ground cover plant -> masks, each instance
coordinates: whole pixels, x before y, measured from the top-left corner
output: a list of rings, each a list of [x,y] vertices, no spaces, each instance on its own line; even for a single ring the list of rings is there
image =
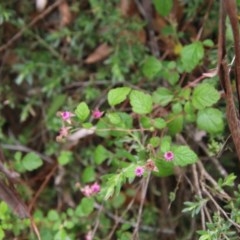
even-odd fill
[[[109,239],[127,240],[132,239],[196,239],[205,240],[238,239],[240,228],[239,146],[238,102],[239,82],[238,64],[240,57],[237,9],[240,3],[232,0],[227,1],[143,0],[90,0],[77,1],[71,0],[46,1],[38,0],[34,2],[9,0],[0,3],[0,114],[0,178],[0,239],[40,239],[44,240]]]

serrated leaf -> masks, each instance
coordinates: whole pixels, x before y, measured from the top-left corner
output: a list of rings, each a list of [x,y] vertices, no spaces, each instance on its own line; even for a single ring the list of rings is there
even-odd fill
[[[179,114],[169,114],[168,119],[169,117],[169,121],[167,125],[169,132],[171,135],[175,135],[176,133],[180,133],[182,131],[183,127],[183,115],[178,113]]]
[[[160,118],[155,118],[154,120],[153,118],[153,123],[154,127],[158,129],[162,129],[166,127],[167,124],[166,123],[164,119]]]
[[[172,148],[173,154],[174,152],[174,157],[173,161],[174,165],[179,166],[186,166],[186,165],[195,163],[198,159],[197,155],[187,146],[176,146]]]
[[[198,85],[193,92],[192,103],[195,108],[200,110],[213,105],[214,104],[220,99],[220,95],[218,91],[211,85],[206,83],[205,83]]]
[[[161,144],[160,148],[162,153],[164,153],[170,150],[171,146],[171,144],[172,140],[170,136],[164,136],[161,140]]]
[[[22,163],[25,169],[29,171],[32,171],[38,168],[43,165],[43,162],[41,158],[36,154],[32,152],[31,152],[27,154],[26,154],[22,160]]]
[[[155,148],[160,146],[161,144],[161,138],[159,137],[154,136],[156,137],[151,137],[149,141],[149,145],[150,144]]]
[[[85,183],[89,182],[93,182],[95,179],[95,175],[96,175],[94,167],[90,166],[89,166],[85,168],[82,174],[82,181]]]
[[[213,108],[208,108],[199,111],[197,117],[197,125],[199,129],[207,131],[209,133],[216,134],[214,133],[219,133],[223,131],[224,127],[223,115],[222,112],[217,109]]]
[[[165,16],[169,15],[173,6],[173,0],[153,0],[153,3],[156,9],[156,10],[160,15],[165,17]]]
[[[99,165],[100,164],[104,162],[107,158],[109,158],[110,153],[106,148],[101,145],[98,145],[95,150],[93,155],[94,161],[95,163]]]
[[[77,107],[75,111],[76,116],[80,119],[79,120],[83,122],[84,121],[87,119],[90,113],[89,107],[88,106],[85,102],[81,102]]]
[[[152,56],[148,58],[147,58],[144,63],[143,68],[143,72],[146,77],[151,79],[155,77],[160,71],[162,69],[162,65],[160,61],[154,57]]]
[[[200,62],[203,58],[204,54],[204,50],[203,46],[201,42],[195,42],[193,43],[183,47],[180,54],[181,60],[182,63],[185,71],[187,72],[191,72]]]
[[[108,96],[108,102],[110,106],[114,106],[126,100],[127,96],[129,93],[131,89],[128,87],[120,87],[113,89],[109,91]]]
[[[161,87],[162,88],[158,88],[155,92],[154,90],[153,97],[153,102],[162,106],[166,106],[167,105],[171,102],[174,97],[173,93],[169,90],[167,88]]]
[[[151,112],[152,110],[152,97],[150,95],[137,90],[133,90],[130,95],[130,103],[134,112],[140,114],[147,114]]]
[[[168,176],[173,175],[174,171],[174,166],[173,162],[167,162],[161,159],[157,159],[155,162],[157,169],[158,167],[158,172],[155,173],[156,175],[164,177]]]
[[[114,112],[116,113],[109,113],[108,112],[107,117],[112,124],[116,125],[121,123],[121,118],[118,113]]]

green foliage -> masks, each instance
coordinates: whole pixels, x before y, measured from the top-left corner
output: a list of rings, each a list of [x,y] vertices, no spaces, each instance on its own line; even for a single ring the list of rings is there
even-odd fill
[[[214,156],[219,153],[228,132],[224,132],[224,109],[218,89],[217,77],[199,82],[206,70],[216,67],[216,30],[209,28],[203,29],[202,36],[198,38],[198,25],[202,24],[201,16],[205,16],[206,3],[198,0],[191,1],[153,0],[153,16],[145,16],[143,4],[136,7],[129,2],[125,6],[123,1],[92,0],[88,1],[68,1],[51,11],[33,25],[29,24],[35,17],[34,7],[24,0],[20,5],[11,0],[0,3],[0,23],[3,27],[0,32],[2,42],[11,43],[11,37],[20,32],[19,38],[3,54],[1,61],[0,109],[3,116],[0,120],[0,137],[6,157],[14,161],[6,161],[10,168],[20,173],[26,183],[18,187],[19,194],[26,202],[35,204],[33,217],[43,239],[65,240],[86,238],[86,234],[94,232],[94,239],[132,239],[137,219],[141,218],[139,229],[139,239],[155,239],[167,227],[166,234],[172,235],[169,226],[177,227],[173,230],[174,236],[184,239],[185,234],[190,234],[197,229],[189,229],[189,220],[199,228],[199,214],[201,210],[207,210],[212,221],[206,224],[206,230],[198,230],[200,240],[209,239],[236,239],[235,226],[209,204],[210,200],[202,190],[202,196],[193,197],[201,191],[195,186],[204,187],[217,199],[221,199],[221,206],[228,210],[233,222],[239,223],[240,194],[235,185],[236,176],[229,172],[236,171],[233,155],[218,161],[230,174],[216,181],[212,179],[220,174],[208,155]],[[29,232],[30,221],[23,223],[13,216],[6,204],[0,202],[0,239],[36,239],[33,233]],[[72,122],[66,121],[55,114],[61,111],[73,111]],[[196,164],[196,173],[188,166],[207,159],[207,163],[203,170]],[[179,192],[184,195],[185,203],[184,213],[191,213],[193,220],[187,219],[187,214],[181,216],[183,196],[178,196]],[[93,194],[85,194],[97,182],[101,189]],[[95,108],[104,113],[98,118],[89,116]],[[136,176],[136,167],[142,167],[144,171],[143,176]],[[64,24],[65,11],[70,11],[69,24]],[[56,134],[62,134],[66,126],[62,142],[56,142]],[[170,151],[175,157],[168,161],[163,155]],[[214,23],[215,19],[211,14],[216,13],[215,4],[208,20]],[[98,50],[103,46],[107,46],[102,57]],[[166,192],[172,192],[170,202],[165,198]],[[179,4],[179,16],[175,15],[175,4]],[[209,178],[204,182],[205,172],[209,171]],[[56,171],[52,164],[59,164]],[[142,195],[146,186],[146,196]],[[4,173],[1,180],[5,183]],[[149,17],[152,23],[145,21]],[[201,39],[193,43],[192,39]],[[229,194],[224,193],[226,187]],[[116,229],[112,228],[115,223]]]
[[[183,66],[184,71],[189,72],[190,72],[198,65],[199,65],[204,56],[204,51],[203,44],[200,42],[194,42],[194,43],[184,46],[181,51],[181,59],[180,59]]]
[[[88,117],[90,113],[90,111],[88,105],[84,102],[80,102],[82,103],[79,103],[75,111],[76,116],[78,117],[81,122],[84,122]]]
[[[151,95],[147,94],[137,90],[132,90],[130,96],[130,103],[132,107],[133,112],[140,114],[147,114],[151,112],[152,110],[152,99]]]
[[[222,132],[224,127],[224,125],[222,113],[220,110],[213,108],[207,108],[202,110],[201,109],[198,113],[197,118],[197,124],[199,128],[213,134]]]
[[[145,76],[149,78],[150,79],[152,79],[157,76],[160,71],[161,71],[162,67],[162,65],[160,61],[154,57],[148,57],[145,61],[142,69]]]
[[[176,146],[178,147],[173,147],[174,157],[174,164],[178,166],[185,166],[189,164],[192,164],[196,162],[198,158],[196,154],[187,146]]]
[[[118,87],[120,88],[116,88],[109,91],[108,96],[108,102],[110,106],[114,106],[120,103],[121,103],[126,100],[127,96],[129,93],[131,89],[128,87]]]
[[[200,84],[194,89],[193,94],[192,103],[195,108],[200,110],[206,108],[204,107],[209,107],[216,103],[220,99],[220,95],[218,91],[212,86],[206,83],[202,84]]]
[[[171,0],[154,0],[153,3],[157,11],[160,15],[165,16],[169,15],[170,12],[173,6],[173,1]]]
[[[32,152],[31,152],[27,154],[23,157],[22,162],[24,168],[28,171],[32,171],[38,168],[43,165],[43,162],[41,158],[36,154]]]

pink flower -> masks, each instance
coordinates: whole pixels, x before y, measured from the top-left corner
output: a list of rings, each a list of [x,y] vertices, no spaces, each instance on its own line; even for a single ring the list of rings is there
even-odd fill
[[[85,240],[92,240],[92,232],[90,230],[85,236]]]
[[[95,182],[95,183],[91,185],[87,185],[83,188],[81,189],[81,193],[82,192],[84,196],[89,197],[90,197],[98,193],[101,189],[100,185],[99,184]]]
[[[104,113],[105,112],[101,112],[99,109],[95,109],[92,113],[92,117],[96,119],[97,119],[101,118]]]
[[[172,161],[174,158],[174,153],[170,151],[166,152],[165,151],[164,158],[167,162],[168,161]]]
[[[90,187],[93,193],[98,193],[99,192],[101,188],[99,184],[97,183],[95,183],[90,186]]]
[[[61,127],[60,132],[59,130],[59,134],[56,138],[57,141],[60,142],[69,135],[69,129],[71,129],[71,127]]]
[[[91,196],[93,192],[90,186],[88,185],[87,185],[82,189],[81,190],[84,196],[89,197]]]
[[[59,130],[61,131],[59,132],[62,137],[67,137],[69,133],[69,129],[71,129],[71,127],[63,127]]]
[[[71,124],[71,117],[76,116],[74,114],[68,111],[62,111],[64,112],[59,112],[58,115],[59,116],[61,117],[63,121],[65,121],[70,124]]]
[[[143,175],[144,171],[144,167],[140,166],[136,167],[135,171],[135,175],[139,177],[141,177]]]

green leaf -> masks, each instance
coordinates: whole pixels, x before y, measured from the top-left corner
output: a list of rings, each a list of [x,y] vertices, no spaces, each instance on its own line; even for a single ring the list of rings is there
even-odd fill
[[[197,117],[197,125],[199,129],[207,131],[209,133],[215,134],[218,133],[222,132],[224,128],[223,113],[217,109],[213,108],[208,108],[199,111]]]
[[[140,114],[147,114],[151,112],[152,110],[152,97],[148,94],[146,94],[142,92],[137,90],[133,90],[130,95],[130,103],[134,112]]]
[[[173,6],[173,0],[153,0],[153,3],[156,9],[156,10],[160,15],[165,17],[165,16],[169,15]]]
[[[87,216],[92,213],[92,212],[94,209],[94,200],[93,198],[89,198],[83,197],[79,205],[77,206],[76,211],[76,215],[80,217]]]
[[[120,87],[113,89],[109,91],[108,96],[108,102],[110,106],[114,106],[126,100],[127,96],[129,93],[131,89],[128,87]]]
[[[76,116],[78,117],[81,122],[84,122],[88,117],[90,113],[89,107],[88,106],[85,102],[81,102],[77,107],[75,111]]]
[[[38,168],[43,165],[43,161],[42,160],[36,153],[31,152],[27,154],[23,157],[22,162],[23,165],[26,170],[31,171],[32,171]]]
[[[169,114],[168,119],[169,117],[169,121],[168,124],[167,124],[170,135],[175,135],[176,133],[180,133],[182,131],[183,127],[183,115],[179,113],[177,114]]]
[[[151,127],[152,127],[152,123],[151,118],[144,116],[143,115],[140,119],[140,122],[143,128],[147,129]]]
[[[58,159],[58,163],[63,166],[69,163],[72,159],[72,155],[73,155],[71,151],[61,151],[59,156]]]
[[[90,166],[89,166],[85,168],[82,174],[82,180],[84,183],[93,182],[95,179],[95,171],[94,167]]]
[[[162,129],[166,127],[166,123],[164,119],[160,118],[155,118],[154,120],[153,118],[153,123],[154,127],[158,129]]]
[[[106,148],[105,149],[102,145],[98,145],[95,150],[93,156],[95,163],[99,165],[103,163],[108,157],[109,159],[110,153]]]
[[[167,105],[173,100],[174,96],[172,92],[166,88],[162,87],[158,88],[153,94],[153,102],[160,105],[164,107],[165,106]]]
[[[172,148],[173,154],[174,152],[174,157],[173,161],[174,165],[179,166],[185,166],[189,164],[193,164],[193,163],[197,162],[198,158],[196,154],[187,146],[175,146]]]
[[[162,69],[162,65],[160,61],[154,57],[152,56],[150,57],[148,57],[145,61],[143,67],[143,72],[146,77],[150,79],[154,78],[160,71]]]
[[[204,54],[204,50],[203,46],[201,42],[195,42],[193,43],[183,47],[180,54],[180,58],[183,65],[184,70],[187,72],[191,72],[200,62],[203,58]]]
[[[3,231],[2,227],[0,227],[0,240],[4,239],[5,235],[4,230]]]
[[[200,110],[213,105],[214,104],[220,99],[220,95],[218,91],[211,85],[206,83],[205,83],[198,85],[193,92],[192,103],[195,108]]]
[[[107,117],[112,124],[117,125],[121,123],[121,118],[118,113],[114,112],[115,113],[109,113],[108,112]]]
[[[161,147],[161,152],[164,153],[170,150],[171,146],[171,143],[172,141],[170,136],[164,136],[161,140],[161,145],[160,149]]]
[[[156,175],[164,177],[167,176],[173,175],[174,171],[174,166],[173,162],[168,162],[162,159],[157,159],[155,162],[156,165],[158,169],[158,173],[157,171]]]
[[[149,145],[150,144],[155,148],[160,146],[161,142],[161,141],[160,137],[154,136],[156,137],[151,137],[149,141]]]

